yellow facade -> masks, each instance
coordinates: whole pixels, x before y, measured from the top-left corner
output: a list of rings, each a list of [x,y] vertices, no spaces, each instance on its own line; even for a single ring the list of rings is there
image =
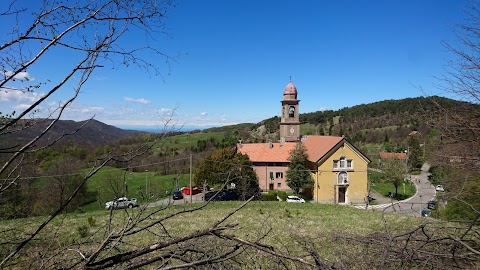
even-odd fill
[[[345,142],[333,149],[324,157],[315,164],[317,172],[312,175],[315,182],[313,193],[314,202],[323,203],[357,204],[364,203],[368,194],[368,174],[367,169],[369,161],[361,153],[348,143]]]

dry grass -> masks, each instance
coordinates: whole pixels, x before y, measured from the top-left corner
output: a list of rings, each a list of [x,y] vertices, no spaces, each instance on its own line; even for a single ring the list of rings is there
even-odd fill
[[[223,224],[239,224],[231,233],[241,238],[254,241],[267,234],[262,240],[263,244],[274,246],[286,252],[301,255],[304,251],[302,242],[307,239],[312,242],[321,256],[331,263],[341,263],[346,252],[353,254],[359,247],[344,242],[337,236],[365,236],[384,230],[384,223],[379,212],[360,210],[346,206],[310,204],[294,204],[283,202],[269,202],[253,201],[226,220]],[[24,251],[18,259],[20,268],[28,266],[37,267],[41,264],[58,267],[59,262],[62,266],[69,260],[78,260],[82,254],[87,255],[94,250],[106,235],[110,218],[108,210],[81,214],[68,214],[54,220]],[[176,238],[189,233],[210,227],[241,204],[241,202],[214,202],[195,212],[181,214],[162,223],[163,226],[157,225],[144,232],[122,238],[120,249],[102,253],[102,257],[129,249],[147,245],[170,238]],[[3,233],[2,242],[17,235],[31,232],[45,217],[4,221],[0,226],[2,230],[13,227],[21,228],[22,233]],[[113,211],[111,227],[114,231],[119,232],[140,214],[140,208],[130,210],[121,210]],[[420,223],[421,219],[391,214],[385,217],[390,231],[403,231]],[[138,225],[143,226],[168,214],[199,206],[199,204],[174,205],[165,210],[154,214],[147,220]],[[140,216],[145,216],[160,208],[147,208]],[[5,246],[0,255],[4,257],[7,251],[12,247]],[[164,232],[164,228],[169,232],[169,237]],[[83,235],[79,232],[83,226]],[[52,250],[51,254],[44,250]],[[62,251],[57,254],[52,251]]]

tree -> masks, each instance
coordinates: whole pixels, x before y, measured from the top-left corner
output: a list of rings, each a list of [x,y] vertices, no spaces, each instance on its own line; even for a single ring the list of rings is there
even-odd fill
[[[252,163],[246,154],[237,153],[236,148],[222,148],[207,156],[200,162],[195,171],[195,183],[199,186],[206,184],[210,186],[218,187],[227,183],[234,183],[236,191],[242,200],[245,200],[253,196],[256,197],[260,194],[260,188],[258,184],[258,178],[255,172],[252,168]]]
[[[43,150],[48,150],[69,136],[74,134],[90,122],[86,120],[81,127],[75,130],[66,130],[62,135],[52,135],[51,131],[67,109],[77,98],[83,87],[95,72],[107,67],[115,69],[124,66],[133,65],[145,71],[161,75],[160,68],[145,60],[153,57],[163,57],[168,64],[173,59],[150,44],[153,36],[164,31],[167,11],[174,5],[169,1],[125,1],[121,0],[79,1],[64,1],[48,0],[32,3],[12,0],[7,2],[2,2],[0,9],[2,28],[6,30],[0,42],[0,95],[11,94],[25,96],[34,101],[17,111],[0,111],[0,196],[14,192],[20,187],[32,188],[30,184],[31,179],[39,178],[38,171],[31,168],[37,161],[34,155]],[[90,170],[74,180],[61,177],[56,178],[56,188],[61,194],[59,203],[37,227],[30,227],[26,231],[24,225],[15,222],[11,222],[11,230],[17,235],[10,239],[1,239],[3,251],[0,258],[0,268],[7,268],[20,260],[18,254],[35,238],[42,234],[51,221],[75,203],[84,190],[87,181],[106,164],[113,161],[127,163],[146,152],[155,142],[151,142],[123,153],[113,151],[109,151],[97,157]],[[62,60],[66,66],[53,77],[42,81],[34,80],[31,71],[44,69],[46,59],[54,60],[57,54],[69,56]],[[8,139],[22,132],[27,132],[34,126],[40,127],[40,131],[25,139],[12,140]],[[144,33],[146,38],[137,40],[133,43],[126,42],[133,30]],[[66,94],[67,98],[52,108],[49,104],[51,98],[60,93]],[[61,252],[57,250],[42,249],[43,254]],[[69,168],[71,174],[75,168]]]
[[[405,161],[402,160],[397,158],[389,158],[391,159],[386,159],[382,161],[382,169],[384,173],[384,181],[389,182],[393,184],[395,188],[395,195],[399,194],[398,193],[398,187],[403,183],[406,172],[407,174]]]
[[[313,184],[313,179],[310,172],[308,168],[308,154],[306,149],[304,145],[300,142],[298,142],[296,147],[291,151],[289,159],[290,162],[288,166],[288,170],[286,174],[286,182],[289,187],[293,190],[295,194],[299,194],[301,189],[311,188]]]
[[[53,176],[46,179],[46,184],[43,185],[44,194],[36,199],[39,203],[51,201],[49,205],[45,205],[48,210],[42,214],[53,212],[51,211],[61,207],[72,193],[79,185],[82,179],[81,175],[78,174],[79,170],[82,168],[78,161],[67,156],[66,158],[53,164],[46,172],[46,174]],[[65,211],[71,211],[75,210],[86,202],[88,201],[87,187],[83,184],[78,192],[76,197],[71,201],[65,209]]]
[[[422,158],[422,149],[421,149],[419,140],[416,135],[411,135],[413,136],[409,136],[407,143],[408,143],[408,163],[411,169],[414,170],[419,170],[422,166],[423,161]]]
[[[428,122],[434,130],[438,130],[440,134],[431,133],[427,140],[428,150],[427,157],[429,162],[436,167],[441,167],[449,177],[442,179],[434,179],[434,182],[443,184],[445,188],[445,195],[437,194],[436,198],[440,203],[440,211],[449,221],[447,230],[444,222],[431,219],[412,229],[387,238],[389,243],[397,242],[397,247],[392,249],[392,245],[383,248],[382,263],[382,268],[388,260],[388,255],[398,261],[407,268],[414,268],[415,264],[439,269],[466,268],[476,268],[480,261],[480,247],[478,239],[478,222],[480,218],[479,200],[480,170],[478,163],[480,159],[480,80],[480,1],[470,1],[467,11],[468,18],[455,28],[458,40],[454,43],[444,42],[444,46],[449,50],[453,57],[446,65],[444,75],[438,78],[437,89],[443,94],[447,93],[461,100],[456,107],[446,107],[438,97],[430,97],[431,103],[435,104],[436,108],[430,108],[429,112],[436,110],[435,115],[430,117]],[[400,254],[429,254],[418,258],[404,257]]]
[[[478,193],[473,192],[472,187],[480,185],[480,167],[477,163],[480,159],[480,70],[480,1],[471,1],[467,13],[468,17],[465,21],[455,27],[455,32],[457,39],[455,43],[444,42],[443,44],[453,57],[446,65],[444,74],[438,78],[437,88],[440,92],[451,94],[463,102],[453,108],[446,108],[440,102],[435,102],[439,111],[437,118],[431,119],[430,123],[434,129],[440,132],[438,136],[429,141],[430,157],[432,164],[450,170],[454,177],[438,179],[444,186],[448,194],[449,200],[446,206],[447,217],[454,212],[462,205],[466,210],[458,212],[470,212],[469,219],[474,222],[480,218],[480,210],[477,203]]]

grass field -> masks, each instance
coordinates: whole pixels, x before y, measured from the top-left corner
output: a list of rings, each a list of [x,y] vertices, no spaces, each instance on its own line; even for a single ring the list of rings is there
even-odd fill
[[[401,200],[411,197],[416,194],[416,190],[415,185],[408,181],[409,182],[403,183],[398,188],[398,193],[396,197],[396,199]],[[372,189],[376,191],[384,196],[388,196],[390,194],[388,193],[394,194],[395,192],[395,188],[393,184],[391,183],[372,183]]]
[[[301,254],[302,239],[309,239],[323,258],[330,263],[345,259],[343,254],[347,253],[350,258],[354,258],[361,250],[352,242],[347,244],[339,240],[334,240],[340,237],[356,237],[377,234],[383,230],[386,223],[391,232],[406,230],[420,223],[422,219],[390,214],[386,214],[385,224],[381,218],[381,212],[360,210],[348,206],[313,204],[297,204],[282,202],[273,202],[253,201],[226,220],[223,224],[238,224],[235,229],[230,232],[243,239],[255,240],[263,234],[268,233],[261,241],[262,244],[274,246],[294,254]],[[54,247],[61,247],[73,243],[82,243],[82,252],[87,253],[97,247],[101,242],[110,219],[108,210],[85,213],[76,213],[66,214],[48,226],[38,238],[45,242],[38,244],[39,248],[52,242],[51,247],[53,252]],[[168,238],[178,239],[184,235],[207,228],[239,206],[243,202],[216,202],[203,209],[195,212],[181,214],[162,223],[162,226],[156,226],[144,232],[123,238],[121,242],[128,243],[124,248],[133,248],[144,245],[150,245],[166,237],[164,229],[168,231]],[[139,208],[126,211],[122,210],[113,211],[111,229],[118,231],[126,227],[125,222],[130,222],[137,219],[137,215],[146,216],[151,214],[149,219],[142,221],[139,226],[144,225],[174,212],[199,206],[199,204],[174,205],[163,211],[153,214],[159,207],[146,209],[142,214]],[[44,217],[22,219],[0,223],[1,230],[14,223],[22,224],[24,232],[34,229],[35,225],[43,221]],[[63,256],[70,256],[73,254],[65,249],[55,255],[59,258],[52,258],[49,263],[55,262],[64,263]],[[25,261],[37,260],[37,252],[25,252],[23,256],[32,256]],[[36,241],[26,248],[32,251],[38,250]],[[363,269],[361,264],[351,268]]]
[[[310,124],[308,123],[304,123],[306,124],[301,124],[300,128],[301,132],[301,134],[306,135],[319,135],[317,134],[318,129],[316,125]]]
[[[382,182],[383,173],[378,172],[374,171],[370,171],[369,174],[372,189],[377,192],[384,196],[388,196],[390,193],[395,194],[395,188],[393,184],[389,182]],[[416,194],[416,188],[414,184],[410,181],[406,181],[401,184],[398,188],[398,193],[396,199],[401,200],[411,197]]]
[[[224,138],[224,134],[219,132],[208,132],[206,133],[199,133],[187,134],[189,133],[174,136],[165,138],[160,141],[154,148],[154,154],[162,153],[165,154],[169,154],[168,151],[173,151],[174,148],[178,152],[182,152],[187,149],[197,146],[197,142],[201,140],[208,140],[212,138],[216,140],[216,141],[220,141]]]

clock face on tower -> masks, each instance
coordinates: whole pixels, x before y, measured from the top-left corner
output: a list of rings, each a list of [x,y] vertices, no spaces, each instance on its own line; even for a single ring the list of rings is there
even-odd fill
[[[290,128],[290,133],[292,133],[292,135],[295,131],[295,129],[294,128]]]

